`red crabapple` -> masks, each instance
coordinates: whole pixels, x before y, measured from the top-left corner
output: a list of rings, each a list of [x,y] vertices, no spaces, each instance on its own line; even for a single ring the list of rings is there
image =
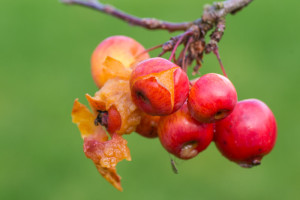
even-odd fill
[[[165,59],[158,57],[145,60],[139,63],[133,71],[130,79],[130,83],[131,93],[133,101],[141,110],[150,115],[157,115],[159,116],[168,115],[174,112],[179,109],[186,100],[188,95],[189,89],[189,83],[188,78],[186,74],[180,67],[173,63]]]
[[[230,114],[234,108],[236,104],[237,100],[237,94],[235,88],[229,79],[221,75],[213,73],[209,73],[199,78],[192,87],[188,99],[188,107],[192,117],[201,122],[210,123],[215,122],[224,118]]]
[[[170,115],[162,117],[158,125],[158,133],[161,143],[166,150],[170,153],[182,159],[189,159],[194,157],[200,152],[207,148],[211,142],[213,138],[213,124],[202,123],[197,121],[190,116],[186,102],[178,111]]]
[[[249,99],[238,102],[233,112],[226,118],[216,123],[216,130],[214,139],[217,147],[224,156],[230,160],[237,163],[243,167],[251,167],[260,164],[262,157],[269,153],[274,147],[277,135],[277,127],[275,118],[272,112],[265,103],[256,99]]]

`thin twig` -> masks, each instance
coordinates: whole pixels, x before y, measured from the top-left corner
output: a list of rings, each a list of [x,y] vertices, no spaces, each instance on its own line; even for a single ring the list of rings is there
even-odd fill
[[[219,54],[218,47],[214,49],[213,52],[216,56],[219,63],[224,76],[227,77],[229,77],[227,75],[224,67]]]
[[[140,26],[149,29],[163,29],[167,30],[171,32],[181,30],[185,30],[192,25],[192,22],[173,23],[171,22],[164,21],[153,18],[139,18],[135,16],[126,13],[113,7],[114,6],[103,4],[96,0],[89,1],[77,0],[61,0],[61,2],[72,5],[78,5],[88,7],[97,10],[115,17],[127,22],[132,25]]]
[[[168,51],[164,50],[157,56],[160,57],[162,56]]]
[[[173,60],[174,63],[177,63],[176,54],[177,53],[174,53]]]
[[[159,44],[161,45],[157,45],[148,49],[145,50],[136,56],[135,59],[138,60],[137,58],[138,58],[144,54],[156,49],[157,49],[163,46],[163,44]]]
[[[191,34],[193,32],[186,32],[180,36],[175,45],[170,56],[169,61],[171,61],[176,51],[178,46],[180,45],[178,44],[182,44],[181,43],[186,36]]]
[[[187,30],[183,33],[171,38],[171,39],[163,44],[162,49],[165,51],[172,51],[175,47],[176,43],[177,45],[178,40],[184,40],[187,36],[192,35],[196,36],[197,37],[199,31],[198,27],[194,25],[195,26],[192,26]]]
[[[183,71],[187,72],[187,66],[185,62],[186,53],[189,46],[193,40],[193,39],[191,36],[186,44],[184,50],[183,51],[182,66],[181,64]]]

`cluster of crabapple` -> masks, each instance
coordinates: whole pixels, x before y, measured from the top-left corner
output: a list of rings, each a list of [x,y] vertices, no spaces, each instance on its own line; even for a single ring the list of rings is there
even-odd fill
[[[146,137],[151,138],[158,137],[163,147],[170,153],[181,159],[191,159],[207,148],[213,140],[217,147],[224,156],[230,160],[237,163],[243,167],[251,167],[260,164],[262,157],[270,152],[275,144],[277,133],[277,128],[275,119],[273,114],[266,104],[259,100],[253,99],[238,101],[236,89],[230,80],[226,77],[222,75],[214,73],[206,74],[194,80],[190,81],[185,71],[179,66],[170,61],[160,57],[148,58],[147,52],[142,59],[131,65],[128,78],[120,72],[116,73],[112,76],[99,71],[99,65],[92,65],[92,73],[95,81],[100,88],[108,79],[117,77],[119,78],[128,79],[131,99],[134,104],[139,110],[140,119],[134,130],[138,133]],[[128,123],[123,120],[119,113],[118,106],[116,105],[111,107],[106,111],[100,112],[94,122],[106,126],[108,132],[114,132],[119,130],[123,123]],[[111,52],[118,50],[118,55],[122,58],[115,58],[121,62],[126,62],[129,58],[126,54],[128,49],[119,50],[124,47],[116,41],[125,36],[114,36],[109,39],[110,43],[106,39],[105,52],[110,44],[117,47],[109,48]],[[141,47],[140,51],[135,51],[134,54],[139,57],[144,52]],[[126,42],[133,43],[138,43],[129,37]],[[98,50],[97,55],[104,53]],[[113,52],[110,56],[114,58]]]

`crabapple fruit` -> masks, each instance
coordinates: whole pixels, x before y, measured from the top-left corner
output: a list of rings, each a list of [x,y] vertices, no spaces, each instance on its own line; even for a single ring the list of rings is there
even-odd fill
[[[229,79],[221,75],[213,73],[209,73],[201,77],[195,82],[190,91],[188,99],[188,107],[192,117],[201,122],[210,123],[215,122],[224,118],[230,114],[234,108],[236,104],[237,100],[237,94],[235,88]]]
[[[128,80],[130,76],[132,68],[136,63],[142,60],[149,58],[149,53],[141,53],[145,51],[145,49],[142,45],[133,39],[129,37],[123,36],[111,36],[100,43],[94,51],[91,58],[91,68],[92,76],[97,86],[101,88],[107,80],[117,77],[126,79]]]
[[[131,93],[133,101],[141,110],[150,115],[154,115],[161,116],[168,115],[174,112],[180,108],[186,100],[188,95],[189,89],[189,83],[188,78],[186,74],[180,67],[173,63],[165,59],[158,57],[145,60],[137,64],[131,75],[130,82]]]
[[[239,101],[230,115],[224,119],[216,123],[216,130],[214,140],[217,147],[224,156],[230,160],[237,163],[243,167],[251,167],[260,164],[262,157],[269,153],[273,148],[275,144],[277,135],[277,127],[275,118],[272,112],[266,104],[259,100],[255,99],[249,99],[247,100]]]
[[[169,153],[173,154],[179,158],[184,159],[189,159],[194,157],[200,152],[207,148],[211,142],[213,138],[214,124],[202,123],[197,121],[190,116],[186,102],[178,111],[170,115],[162,117],[158,125],[158,133],[160,141],[163,146]]]
[[[136,128],[136,130],[135,132],[147,138],[155,138],[158,136],[157,132],[157,128],[159,120],[160,120],[160,116],[154,116],[148,115],[144,113],[143,112],[140,123]]]

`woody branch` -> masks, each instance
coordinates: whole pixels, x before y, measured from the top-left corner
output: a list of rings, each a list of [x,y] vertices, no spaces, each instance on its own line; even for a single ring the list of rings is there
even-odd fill
[[[64,3],[70,5],[77,5],[87,7],[110,15],[127,22],[131,25],[140,26],[148,29],[155,30],[159,29],[168,30],[169,32],[180,31],[184,31],[184,33],[174,37],[162,45],[162,52],[160,56],[169,51],[172,51],[172,55],[175,55],[175,52],[178,45],[184,44],[185,50],[176,60],[182,64],[176,63],[183,67],[190,64],[195,60],[197,64],[194,71],[197,71],[201,66],[203,54],[213,52],[218,56],[218,44],[222,38],[225,30],[225,17],[229,14],[234,14],[241,10],[254,0],[228,0],[220,2],[216,2],[211,5],[205,5],[203,11],[202,17],[190,22],[183,22],[177,23],[169,22],[152,18],[140,18],[126,13],[110,5],[106,5],[96,0],[60,0]],[[210,36],[210,41],[206,43],[205,41],[205,37],[211,29],[213,31]]]

